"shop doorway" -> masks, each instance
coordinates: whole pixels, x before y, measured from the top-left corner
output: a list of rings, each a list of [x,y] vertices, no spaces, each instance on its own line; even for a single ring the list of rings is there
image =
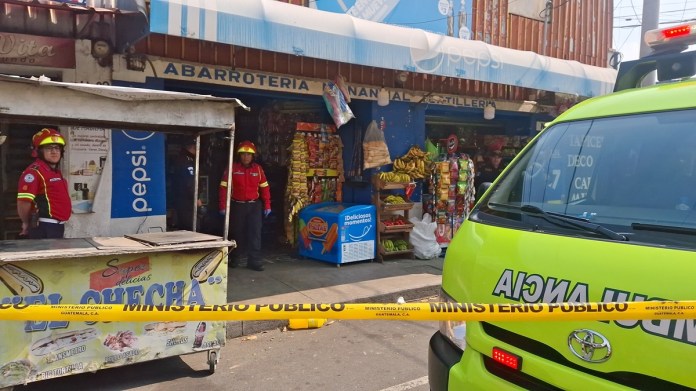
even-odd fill
[[[0,240],[15,240],[21,229],[21,221],[17,213],[17,188],[20,176],[26,167],[35,159],[31,157],[31,140],[33,135],[43,127],[40,125],[0,124],[1,137],[5,136],[5,140],[0,147],[0,186],[2,190],[0,208]]]

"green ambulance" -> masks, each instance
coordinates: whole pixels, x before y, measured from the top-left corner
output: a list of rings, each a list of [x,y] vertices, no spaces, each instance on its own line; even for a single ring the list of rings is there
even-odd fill
[[[621,64],[614,93],[582,102],[556,118],[526,147],[486,191],[447,249],[442,278],[442,301],[462,303],[561,303],[696,300],[696,78],[696,51],[683,51],[696,40],[696,21],[685,25],[647,32],[646,39],[654,49],[652,56]],[[429,383],[432,390],[503,390],[514,389],[551,390],[677,390],[696,389],[696,320],[561,321],[538,322],[520,321],[443,321],[429,343]],[[640,81],[650,71],[657,71],[657,84],[640,88]]]

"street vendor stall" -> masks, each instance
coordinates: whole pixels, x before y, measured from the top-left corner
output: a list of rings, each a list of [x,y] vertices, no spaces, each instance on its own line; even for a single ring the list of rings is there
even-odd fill
[[[0,241],[0,303],[31,304],[123,304],[151,306],[153,310],[162,305],[225,304],[227,297],[227,254],[236,244],[220,237],[188,231],[150,232],[138,229],[119,237],[92,237],[84,238]],[[57,377],[194,352],[207,351],[211,373],[216,368],[219,350],[225,343],[225,322],[70,322],[58,320],[47,322],[24,322],[0,321],[0,332],[5,338],[0,356],[0,388]],[[230,146],[234,139],[234,109],[246,106],[234,99],[132,88],[54,82],[0,75],[0,123],[20,123],[88,126],[123,130],[127,129],[195,135],[198,150],[201,135],[219,131],[229,132]],[[193,202],[193,225],[195,230],[196,206]],[[226,215],[223,235],[226,239],[228,230]],[[198,171],[198,157],[194,165]],[[232,164],[230,152],[228,167]]]

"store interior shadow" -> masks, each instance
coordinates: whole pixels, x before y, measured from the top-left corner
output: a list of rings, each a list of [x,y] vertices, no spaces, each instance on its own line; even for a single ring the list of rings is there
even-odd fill
[[[386,259],[382,263],[368,260],[348,263],[340,265],[301,257],[297,254],[297,250],[280,247],[263,249],[265,271],[257,272],[244,268],[244,260],[241,267],[228,269],[228,279],[227,302],[231,303],[308,290],[355,283],[377,279],[415,274],[427,274],[442,275],[443,258],[437,258],[428,260],[396,258]]]
[[[156,385],[160,383],[173,381],[186,378],[202,378],[211,375],[207,365],[207,353],[201,352],[194,357],[200,357],[202,367],[204,363],[206,369],[195,370],[179,356],[169,357],[146,362],[99,370],[94,373],[85,373],[44,380],[14,387],[13,391],[60,391],[89,390],[114,391]]]

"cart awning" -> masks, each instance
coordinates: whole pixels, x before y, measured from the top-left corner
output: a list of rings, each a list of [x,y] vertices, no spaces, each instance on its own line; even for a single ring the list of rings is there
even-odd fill
[[[56,82],[44,78],[30,79],[16,76],[0,75],[0,121],[32,123],[42,122],[54,125],[76,125],[98,127],[154,131],[177,133],[200,133],[212,130],[229,130],[234,124],[235,107],[250,109],[237,99],[187,93],[152,90],[137,88]]]
[[[590,97],[612,92],[616,73],[615,69],[592,66],[578,62],[544,56],[528,51],[521,51],[487,44],[481,41],[467,40],[431,33],[418,29],[384,24],[356,18],[350,15],[327,12],[272,0],[244,1],[214,0],[151,0],[150,32],[197,39],[339,62],[503,84]]]

